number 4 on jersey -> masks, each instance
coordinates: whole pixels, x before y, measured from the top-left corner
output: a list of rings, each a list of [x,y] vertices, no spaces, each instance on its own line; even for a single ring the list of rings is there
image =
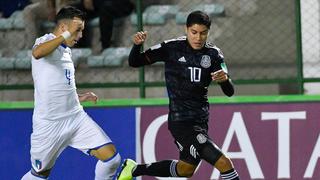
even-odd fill
[[[69,69],[65,69],[65,76],[68,82],[67,82],[69,86],[71,83],[71,71]]]

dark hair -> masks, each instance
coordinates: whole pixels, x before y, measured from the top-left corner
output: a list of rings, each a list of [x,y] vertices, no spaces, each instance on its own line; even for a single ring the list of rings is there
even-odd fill
[[[77,18],[79,18],[84,21],[85,19],[85,13],[78,9],[72,6],[66,6],[61,9],[60,10],[57,14],[55,20],[56,23],[63,19],[72,19],[76,17]]]
[[[188,27],[189,27],[195,24],[205,25],[208,29],[210,29],[211,23],[210,17],[205,13],[201,11],[194,11],[190,13],[187,18],[186,25]]]

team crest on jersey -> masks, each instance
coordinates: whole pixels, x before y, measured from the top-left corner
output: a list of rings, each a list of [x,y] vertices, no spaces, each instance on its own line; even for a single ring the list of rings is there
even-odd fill
[[[35,160],[35,164],[36,168],[40,170],[42,168],[42,164],[40,160]]]
[[[209,68],[211,65],[211,60],[210,56],[206,55],[203,55],[201,59],[200,65],[204,68]]]
[[[207,137],[206,136],[202,134],[198,134],[196,138],[197,138],[198,142],[201,144],[205,143],[207,141]]]

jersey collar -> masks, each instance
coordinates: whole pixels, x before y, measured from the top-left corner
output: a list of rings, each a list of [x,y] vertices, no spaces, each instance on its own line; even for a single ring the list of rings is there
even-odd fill
[[[64,44],[59,45],[66,49],[68,47]]]

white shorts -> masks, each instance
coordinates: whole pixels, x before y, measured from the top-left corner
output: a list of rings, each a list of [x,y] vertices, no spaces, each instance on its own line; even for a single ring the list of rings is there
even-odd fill
[[[63,150],[68,146],[78,149],[88,154],[91,149],[97,149],[97,148],[107,144],[112,143],[110,139],[104,132],[92,119],[87,113],[82,110],[75,115],[67,119],[63,120],[55,121],[51,121],[39,119],[33,119],[33,131],[31,135],[31,161],[33,169],[38,172],[51,169],[55,163],[56,160]]]

